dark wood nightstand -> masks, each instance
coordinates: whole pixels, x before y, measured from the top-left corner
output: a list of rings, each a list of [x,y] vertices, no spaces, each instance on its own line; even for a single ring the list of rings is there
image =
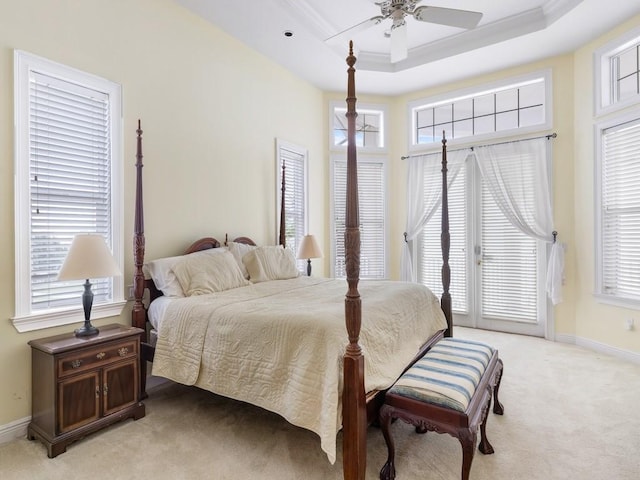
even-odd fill
[[[50,458],[65,452],[68,444],[111,424],[130,417],[136,420],[145,416],[145,406],[140,400],[140,338],[144,330],[117,324],[99,327],[99,334],[91,337],[77,337],[72,333],[29,341],[32,351],[32,420],[28,428],[28,439],[38,438],[45,444]]]

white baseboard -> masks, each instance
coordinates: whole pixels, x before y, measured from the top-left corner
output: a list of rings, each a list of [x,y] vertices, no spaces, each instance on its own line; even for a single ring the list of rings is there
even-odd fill
[[[638,364],[640,364],[640,353],[633,352],[615,347],[589,339],[569,334],[556,334],[554,339],[558,342],[572,344],[586,348],[595,351],[607,354],[619,358]]]
[[[31,417],[26,417],[4,425],[0,426],[0,444],[6,443],[26,436],[27,434],[27,429],[28,425],[31,420]]]

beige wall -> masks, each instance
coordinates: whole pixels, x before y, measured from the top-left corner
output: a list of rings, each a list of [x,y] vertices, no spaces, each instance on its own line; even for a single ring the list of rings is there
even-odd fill
[[[323,163],[323,93],[168,0],[24,0],[0,1],[0,272],[0,427],[30,415],[30,339],[71,331],[72,326],[18,334],[9,320],[14,314],[13,120],[13,49],[20,49],[108,79],[122,85],[124,112],[125,232],[126,265],[124,281],[130,285],[133,270],[132,245],[136,121],[140,117],[144,133],[145,217],[148,259],[177,253],[200,236],[249,235],[261,244],[276,242],[276,190],[275,137],[308,147],[310,158],[310,198],[324,198],[326,181]],[[324,201],[310,203],[311,230],[324,233]],[[97,326],[115,321],[128,323],[128,307],[121,317],[95,321]],[[322,275],[324,265],[318,264],[315,271]]]
[[[0,2],[0,250],[0,369],[0,428],[30,416],[30,358],[28,340],[72,330],[68,327],[18,334],[9,319],[14,313],[13,132],[13,48],[17,48],[116,81],[124,86],[125,246],[132,239],[136,120],[143,119],[147,259],[175,253],[200,236],[249,235],[262,244],[275,241],[276,231],[274,138],[279,137],[310,149],[310,230],[318,233],[323,251],[329,252],[328,100],[345,100],[344,92],[325,94],[167,0],[22,0]],[[610,34],[576,52],[504,71],[397,97],[358,96],[360,102],[383,103],[389,106],[390,144],[391,277],[399,278],[400,249],[405,218],[405,165],[399,158],[406,153],[407,101],[550,67],[553,73],[554,105],[554,129],[559,137],[553,141],[555,222],[562,241],[567,243],[565,301],[554,310],[557,335],[640,354],[640,334],[623,330],[623,319],[633,315],[640,324],[639,312],[597,304],[593,298],[593,167],[592,50],[639,23],[638,16]],[[314,272],[320,275],[328,271],[328,258],[314,263]],[[128,307],[120,318],[95,321],[98,326],[114,321],[128,323]],[[132,256],[127,254],[125,280],[128,285],[132,274]]]

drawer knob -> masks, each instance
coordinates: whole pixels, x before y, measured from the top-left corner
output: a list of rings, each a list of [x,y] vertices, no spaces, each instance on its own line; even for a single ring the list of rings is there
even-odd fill
[[[123,347],[118,350],[119,357],[120,356],[122,357],[125,356],[128,352],[129,351],[127,347]]]
[[[78,368],[81,366],[82,362],[82,360],[80,359],[75,359],[77,360],[72,360],[71,363],[72,368]]]
[[[106,353],[104,352],[99,352],[96,356],[96,357],[98,360],[102,360],[106,355]]]

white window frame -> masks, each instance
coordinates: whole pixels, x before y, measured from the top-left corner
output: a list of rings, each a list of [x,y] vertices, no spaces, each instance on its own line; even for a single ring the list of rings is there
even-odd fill
[[[597,123],[594,128],[595,148],[595,167],[594,178],[595,204],[594,208],[595,214],[594,230],[595,258],[595,289],[594,296],[598,302],[627,308],[640,309],[640,298],[636,299],[627,298],[605,293],[604,288],[604,260],[602,236],[602,205],[603,187],[602,178],[603,156],[603,143],[602,138],[605,131],[616,126],[640,120],[640,113],[634,112],[608,119]]]
[[[629,48],[640,43],[640,26],[611,41],[595,51],[593,55],[594,71],[594,115],[598,117],[612,113],[640,103],[640,94],[633,96],[618,102],[613,101],[613,76],[611,62],[612,58]]]
[[[123,222],[122,123],[121,86],[110,81],[17,49],[14,53],[14,101],[15,145],[14,158],[15,180],[15,315],[12,319],[13,325],[19,332],[23,332],[70,324],[84,321],[84,311],[82,307],[82,287],[78,291],[78,306],[51,309],[36,313],[31,312],[30,237],[30,213],[29,86],[32,72],[37,72],[107,94],[109,98],[112,160],[111,183],[112,252],[120,271],[124,272]],[[126,302],[124,298],[124,280],[121,276],[113,278],[113,297],[110,302],[94,305],[91,312],[92,320],[120,315]]]
[[[383,278],[388,278],[389,270],[389,257],[388,253],[389,237],[389,213],[388,200],[389,194],[388,190],[389,176],[389,162],[387,157],[368,155],[359,155],[357,160],[359,165],[365,163],[377,163],[383,165],[384,213],[383,211],[384,223],[384,231],[383,235],[384,241]],[[335,238],[335,214],[336,210],[335,199],[335,187],[334,183],[335,175],[334,171],[336,162],[347,162],[346,155],[340,154],[332,154],[330,164],[330,212],[331,216],[330,225],[331,236],[330,249],[330,276],[336,278],[336,264],[337,242],[344,239]],[[361,197],[359,202],[362,203]]]
[[[279,236],[280,232],[280,214],[282,207],[282,163],[283,151],[288,151],[302,158],[303,166],[303,177],[302,181],[303,185],[303,197],[301,206],[303,218],[303,232],[296,232],[296,245],[287,245],[287,247],[292,249],[293,255],[297,258],[297,250],[302,240],[303,236],[309,233],[309,184],[308,150],[302,146],[277,138],[276,141],[276,188],[277,196],[276,200],[277,212],[277,218],[276,231]],[[307,264],[306,260],[297,259],[297,267],[300,272],[306,273]]]
[[[358,147],[358,151],[362,153],[369,153],[380,154],[387,153],[388,149],[389,137],[387,125],[388,113],[388,108],[385,104],[363,103],[358,102],[357,109],[358,114],[367,113],[380,113],[381,117],[380,134],[382,142],[382,146],[378,147],[370,146]],[[346,105],[344,101],[331,101],[329,108],[329,147],[331,151],[339,152],[346,151],[346,143],[342,146],[334,145],[334,137],[333,133],[334,127],[334,121],[336,109],[346,109]]]
[[[414,112],[425,107],[451,103],[467,98],[477,97],[503,90],[514,88],[542,79],[545,87],[544,122],[536,125],[459,138],[447,139],[447,146],[454,147],[467,144],[490,143],[514,135],[527,135],[551,129],[553,118],[553,106],[552,73],[551,68],[527,74],[503,79],[495,82],[448,92],[431,97],[418,99],[408,103],[407,114],[407,123],[409,127],[407,141],[410,152],[427,152],[441,148],[440,139],[430,144],[418,144],[415,135],[416,129]]]

